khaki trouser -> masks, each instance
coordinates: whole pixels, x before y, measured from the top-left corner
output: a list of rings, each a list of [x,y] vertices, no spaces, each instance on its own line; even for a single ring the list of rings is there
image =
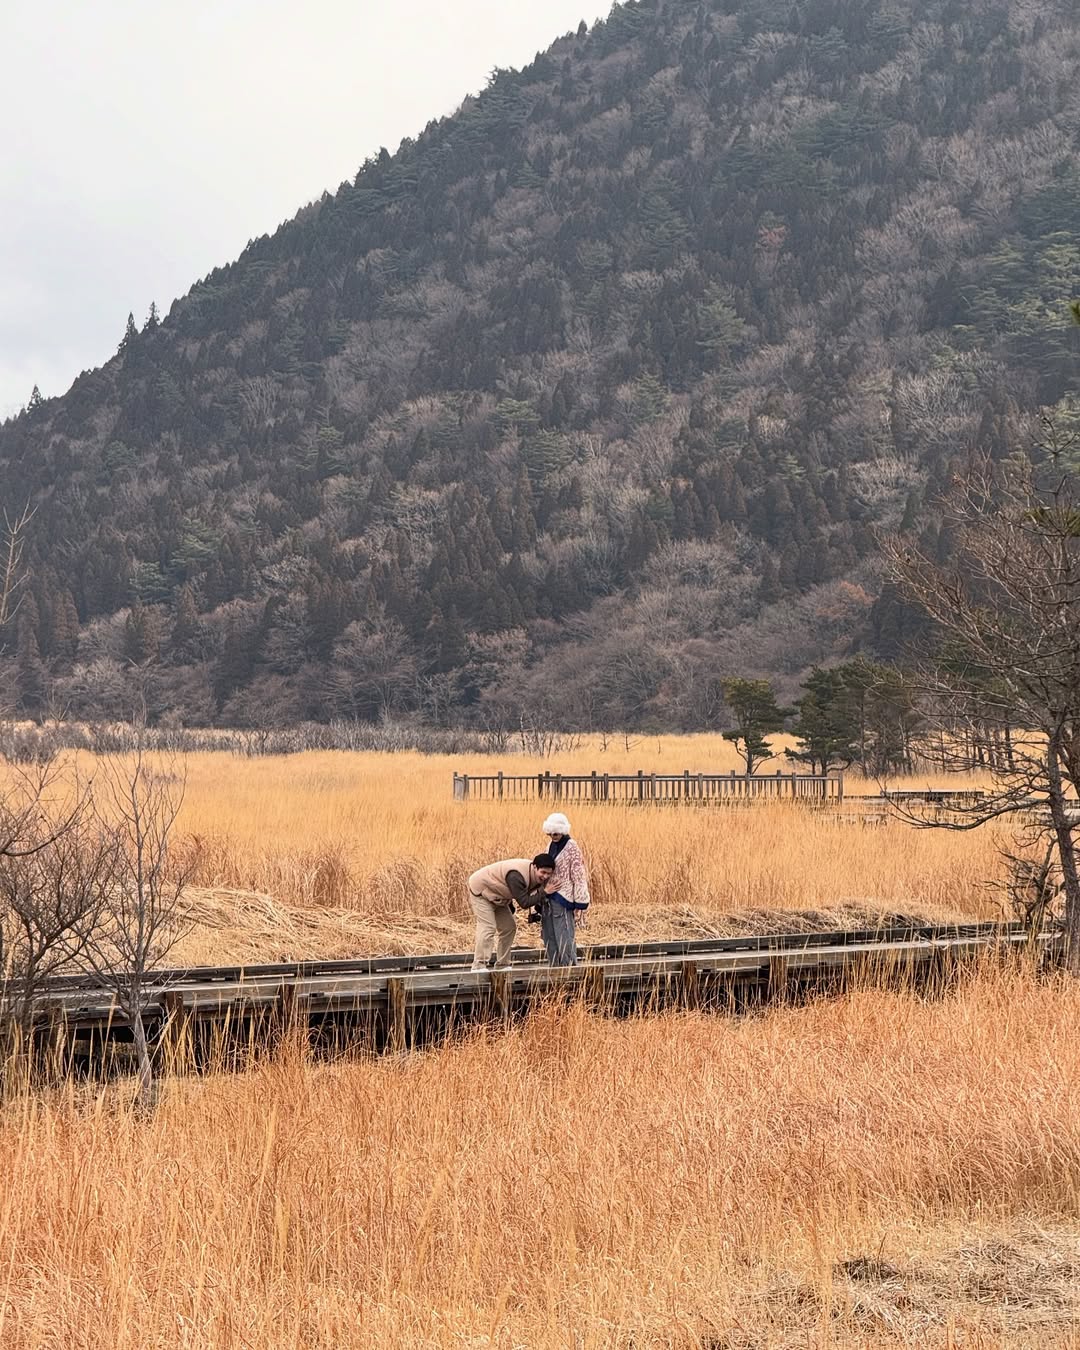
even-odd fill
[[[496,953],[496,965],[501,966],[508,965],[517,927],[514,916],[507,904],[495,904],[485,898],[476,896],[469,892],[469,901],[476,919],[476,932],[474,964],[487,966],[498,933],[498,941]]]

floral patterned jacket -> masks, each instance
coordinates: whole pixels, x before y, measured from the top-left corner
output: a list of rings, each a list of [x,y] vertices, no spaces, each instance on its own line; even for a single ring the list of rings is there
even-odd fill
[[[556,859],[555,871],[549,886],[552,891],[557,891],[568,907],[576,911],[585,911],[590,903],[590,895],[586,870],[582,851],[576,842],[571,838],[563,846]]]

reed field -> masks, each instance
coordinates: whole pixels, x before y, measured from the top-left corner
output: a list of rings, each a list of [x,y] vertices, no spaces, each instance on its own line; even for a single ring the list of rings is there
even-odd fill
[[[676,1011],[621,1020],[555,1001],[505,1031],[481,1027],[426,1052],[317,1062],[291,1042],[247,1072],[166,1079],[158,1107],[139,1114],[125,1081],[15,1093],[0,1109],[0,1347],[4,1350],[364,1350],[368,1347],[526,1350],[762,1350],[766,1347],[1080,1347],[1080,986],[987,964],[942,998],[866,986],[834,999],[736,1017]],[[187,897],[190,930],[170,959],[207,962],[470,947],[463,881],[483,861],[539,850],[545,803],[454,802],[452,771],[717,771],[737,762],[719,737],[580,744],[548,765],[531,758],[325,752],[254,758],[202,751],[160,764],[185,785],[176,846],[194,869]],[[611,804],[568,811],[590,865],[595,902],[584,941],[882,921],[1001,916],[1004,829],[954,833],[852,819],[800,805],[630,807]]]
[[[464,900],[464,881],[474,868],[500,857],[531,855],[546,844],[540,828],[549,806],[541,802],[454,802],[451,788],[453,771],[531,773],[546,768],[562,771],[725,772],[739,764],[732,747],[717,736],[611,739],[604,751],[595,737],[547,762],[515,755],[454,757],[401,754],[322,752],[250,759],[222,753],[191,753],[173,766],[187,778],[180,828],[196,858],[190,901],[196,925],[180,949],[186,961],[218,961],[462,949],[471,946],[471,922]],[[587,805],[568,808],[574,830],[587,855],[595,904],[582,940],[698,936],[774,924],[773,911],[792,912],[788,924],[850,925],[898,914],[933,920],[1000,916],[1003,828],[960,833],[916,829],[895,819],[872,825],[831,811],[790,804],[719,807]],[[910,786],[979,783],[936,774],[910,780]],[[848,775],[851,791],[876,791]],[[522,922],[520,941],[535,940]]]
[[[545,1009],[505,1034],[484,1033],[399,1059],[310,1064],[292,1052],[245,1075],[173,1080],[152,1117],[134,1115],[116,1088],[67,1090],[10,1104],[0,1115],[0,1344],[7,1350],[183,1350],[453,1347],[727,1350],[798,1346],[1039,1347],[1080,1345],[1080,987],[1000,970],[983,972],[939,1001],[867,988],[839,999],[738,1019],[683,1012],[618,1021],[575,1007]]]

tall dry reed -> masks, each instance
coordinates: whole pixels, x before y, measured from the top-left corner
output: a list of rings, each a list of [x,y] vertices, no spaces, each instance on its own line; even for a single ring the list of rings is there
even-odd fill
[[[187,757],[188,793],[182,826],[201,843],[200,884],[269,894],[284,904],[348,908],[373,918],[394,914],[464,915],[463,888],[469,872],[488,860],[533,853],[545,843],[540,827],[550,805],[542,802],[453,802],[450,785],[456,768],[535,772],[537,761],[506,759],[486,763],[437,756],[315,753],[252,763],[214,754]],[[943,917],[993,915],[995,902],[983,883],[1001,876],[997,849],[1003,830],[958,835],[915,830],[899,822],[866,825],[833,812],[783,805],[736,809],[671,806],[647,808],[613,804],[570,807],[573,827],[589,858],[598,920],[614,911],[642,913],[700,912],[704,916],[759,909],[832,909],[843,903]],[[672,738],[606,754],[588,746],[558,760],[562,768],[729,768],[732,748],[717,737]]]
[[[726,771],[739,763],[732,747],[718,736],[588,739],[549,762],[521,756],[426,756],[415,753],[319,752],[253,759],[216,752],[188,753],[170,764],[188,780],[180,826],[182,848],[195,856],[191,903],[198,927],[177,959],[219,961],[349,954],[360,951],[458,948],[468,940],[470,918],[464,899],[464,881],[473,869],[498,857],[530,855],[546,843],[539,829],[550,804],[539,802],[454,802],[451,789],[453,771],[532,773],[543,767],[568,771]],[[588,934],[598,941],[725,932],[732,914],[768,927],[775,911],[822,912],[824,923],[857,923],[892,914],[933,920],[1000,916],[1003,893],[999,846],[1011,837],[1005,826],[964,835],[915,830],[899,821],[865,824],[830,811],[785,805],[757,805],[748,809],[611,806],[578,805],[570,810],[574,831],[587,852],[595,901]],[[83,752],[76,759],[85,778],[94,775],[95,759]],[[914,787],[955,781],[938,777],[911,781]],[[849,788],[875,790],[849,778]]]
[[[940,1003],[869,990],[835,1001],[739,1021],[688,1013],[614,1023],[578,1010],[546,1010],[509,1035],[479,1036],[414,1058],[314,1067],[292,1058],[241,1077],[172,1084],[153,1119],[134,1117],[111,1091],[26,1102],[0,1117],[0,1343],[6,1350],[270,1347],[636,1347],[1066,1345],[1076,1316],[1080,1187],[1080,988],[1038,984],[1020,974],[985,974]]]

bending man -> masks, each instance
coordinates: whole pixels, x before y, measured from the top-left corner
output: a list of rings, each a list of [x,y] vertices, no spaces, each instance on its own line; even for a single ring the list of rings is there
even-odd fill
[[[497,933],[496,969],[508,968],[515,932],[514,904],[528,907],[539,899],[554,870],[554,859],[546,853],[536,856],[531,862],[527,859],[509,859],[493,863],[474,872],[467,881],[470,904],[476,919],[476,935],[473,970],[487,970]]]

